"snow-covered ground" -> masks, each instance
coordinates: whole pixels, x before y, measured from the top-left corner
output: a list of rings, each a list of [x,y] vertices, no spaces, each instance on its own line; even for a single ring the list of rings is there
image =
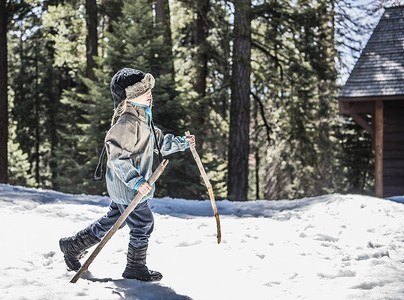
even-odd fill
[[[213,299],[404,299],[404,209],[403,198],[397,197],[394,201],[356,195],[341,195],[337,194],[291,201],[258,201],[245,203],[217,202],[222,224],[222,244],[216,244],[216,227],[209,201],[195,201],[175,199],[152,199],[151,205],[155,214],[155,230],[151,239],[148,254],[148,267],[162,272],[164,279],[158,283],[145,283],[134,280],[122,279],[121,274],[125,266],[128,237],[128,228],[121,229],[105,247],[90,267],[91,274],[74,284],[69,282],[75,273],[67,271],[58,244],[59,237],[72,235],[106,213],[109,198],[81,195],[69,195],[55,192],[0,185],[0,299]]]

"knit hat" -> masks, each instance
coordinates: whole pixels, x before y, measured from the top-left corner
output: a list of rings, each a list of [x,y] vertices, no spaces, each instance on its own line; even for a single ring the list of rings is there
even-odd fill
[[[110,87],[115,109],[123,100],[128,99],[132,99],[137,97],[143,94],[154,87],[155,81],[154,77],[149,73],[145,73],[141,71],[135,69],[129,68],[125,68],[118,71],[113,77],[111,81]]]

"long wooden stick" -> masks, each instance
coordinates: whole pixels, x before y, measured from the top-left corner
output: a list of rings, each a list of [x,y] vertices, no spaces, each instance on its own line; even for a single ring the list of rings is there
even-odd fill
[[[125,221],[129,214],[134,210],[137,205],[141,200],[143,196],[141,193],[138,193],[132,202],[128,206],[112,227],[104,237],[89,257],[76,274],[70,281],[72,283],[76,283],[83,273],[88,270],[89,266],[105,245]],[[168,163],[168,159],[164,159],[158,167],[153,173],[148,182],[151,185],[153,185],[163,172],[165,168]]]
[[[208,190],[211,203],[214,214],[216,219],[217,231],[217,241],[219,245],[221,241],[221,229],[219,216],[215,201],[215,200],[212,187],[204,168],[200,158],[194,146],[190,146],[191,151],[200,171],[201,175]],[[185,135],[188,136],[190,135],[190,132],[186,130]]]

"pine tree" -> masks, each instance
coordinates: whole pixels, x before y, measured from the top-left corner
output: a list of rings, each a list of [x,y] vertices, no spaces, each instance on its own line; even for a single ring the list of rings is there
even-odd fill
[[[99,153],[103,146],[105,135],[110,125],[113,105],[109,88],[111,78],[120,68],[129,67],[152,73],[156,79],[156,85],[153,91],[154,105],[153,112],[154,123],[165,132],[170,132],[181,136],[185,130],[183,121],[186,114],[183,109],[183,102],[175,88],[175,84],[170,74],[159,75],[162,69],[168,69],[172,61],[170,57],[157,55],[165,47],[162,28],[154,23],[153,16],[153,8],[149,1],[122,1],[122,11],[116,14],[114,19],[110,19],[106,29],[103,33],[108,42],[105,46],[104,55],[96,60],[98,67],[95,71],[96,80],[82,79],[88,89],[88,95],[80,95],[81,99],[86,99],[88,104],[86,110],[89,114],[84,116],[83,131],[83,143],[78,144],[78,148],[84,148],[84,152],[87,159],[84,169],[89,171],[85,173],[84,181],[88,182],[85,188],[88,191],[101,193],[104,188],[95,184],[90,177],[98,161]],[[159,182],[158,193],[178,197],[186,197],[191,195],[189,176],[180,176],[184,170],[183,155],[178,154],[169,158],[171,162],[164,175]]]
[[[230,118],[229,147],[228,168],[228,198],[231,200],[247,200],[248,188],[248,179],[249,167],[248,163],[249,157],[249,139],[250,117],[250,96],[251,88],[250,84],[251,66],[250,58],[251,52],[251,22],[250,18],[251,0],[236,0],[234,3],[235,9],[234,32],[233,61],[232,76]]]
[[[209,8],[205,6],[204,10],[198,13],[197,2],[172,2],[172,12],[173,44],[175,60],[176,80],[178,88],[182,91],[183,105],[189,108],[187,124],[191,133],[196,135],[198,152],[201,157],[210,178],[216,198],[225,198],[227,194],[226,180],[227,174],[228,128],[230,94],[231,60],[230,44],[232,39],[231,34],[230,13],[227,1],[210,1]],[[192,189],[198,192],[194,195],[204,199],[208,197],[192,157],[190,157],[191,167],[187,176],[199,179],[193,182]],[[205,32],[199,36],[200,43],[196,46],[196,34],[197,30]],[[198,57],[203,58],[203,62],[199,68],[197,63]],[[196,85],[205,87],[196,90]],[[208,68],[201,68],[206,63]]]
[[[5,0],[1,0],[0,3],[0,138],[0,183],[8,183],[8,153],[7,149],[8,135],[8,88],[8,82],[7,41],[7,36],[9,15],[11,14],[10,9],[10,4]]]
[[[261,169],[265,171],[264,198],[271,199],[293,198],[324,193],[336,188],[336,179],[341,171],[336,169],[338,162],[336,156],[338,152],[336,94],[334,58],[335,57],[332,22],[332,7],[325,1],[314,4],[308,1],[299,1],[294,4],[282,1],[273,1],[254,7],[253,12],[253,85],[253,97],[262,109],[257,123],[253,145],[257,145],[254,149],[267,149],[265,159],[259,159],[258,174]]]
[[[373,148],[371,136],[356,123],[347,118],[341,117],[342,128],[339,136],[341,143],[342,150],[339,155],[341,166],[345,168],[344,176],[341,181],[341,188],[350,193],[355,193],[373,195],[374,193],[374,156],[371,152]],[[363,119],[370,121],[370,116],[363,115]]]
[[[30,170],[30,164],[28,159],[28,155],[22,151],[18,142],[16,142],[16,123],[10,120],[9,125],[9,134],[10,138],[8,142],[8,158],[9,166],[8,170],[9,184],[13,185],[24,186],[35,186],[35,181],[32,175],[29,174]]]
[[[258,1],[241,6],[241,1],[231,2],[225,0],[171,1],[88,0],[60,1],[54,0],[35,2],[1,1],[15,12],[21,9],[8,35],[9,59],[10,138],[8,159],[10,182],[24,182],[22,174],[28,172],[26,183],[70,192],[106,194],[104,182],[94,182],[93,175],[113,111],[109,85],[112,75],[122,67],[131,67],[152,73],[156,79],[153,114],[155,123],[164,131],[180,135],[187,129],[197,136],[198,151],[209,174],[217,198],[225,198],[234,187],[243,187],[241,191],[233,192],[238,196],[247,193],[244,198],[265,198],[270,199],[293,198],[344,190],[368,192],[372,170],[370,137],[361,133],[349,118],[338,116],[337,103],[336,68],[342,69],[343,53],[333,45],[345,43],[356,52],[360,47],[344,25],[359,21],[343,15],[347,1],[322,0],[318,1],[301,0],[293,2],[282,0]],[[170,156],[170,165],[159,182],[157,195],[190,198],[206,198],[207,194],[189,151]],[[236,120],[233,104],[237,104],[237,90],[243,91],[244,104],[252,102],[251,111],[245,114],[244,131],[244,146],[251,146],[247,153],[242,146],[234,146],[235,130],[242,123]],[[239,11],[248,11],[247,22],[251,19],[251,40],[243,33],[249,26],[239,26]],[[251,56],[235,42],[240,37],[251,44]],[[251,62],[251,77],[239,71]],[[242,152],[243,168],[237,161],[237,152]],[[16,160],[16,153],[23,158],[21,165]],[[238,58],[240,52],[244,53],[244,64]],[[237,173],[242,169],[246,171],[244,177]],[[370,152],[363,156],[362,148]],[[242,177],[243,184],[236,181]],[[339,58],[335,67],[334,58]]]
[[[98,12],[96,0],[85,0],[86,12],[86,25],[87,30],[86,41],[86,77],[92,80],[95,80],[94,70],[93,70],[96,66],[94,58],[98,56],[98,38],[97,27],[98,23],[97,10]]]
[[[51,63],[42,57],[48,57],[48,50],[47,45],[43,43],[43,32],[41,29],[41,20],[39,16],[31,11],[26,17],[19,22],[19,27],[15,37],[18,39],[16,52],[18,53],[17,67],[13,68],[13,75],[10,81],[14,92],[13,120],[17,122],[16,133],[17,131],[17,141],[20,145],[23,152],[28,154],[31,166],[30,173],[33,173],[37,186],[47,187],[51,185],[49,180],[50,168],[49,162],[51,154],[49,133],[47,123],[51,121],[48,117],[47,110],[51,101],[48,97],[48,87],[46,83],[45,77]]]
[[[163,46],[158,54],[162,60],[166,60],[169,62],[167,68],[161,68],[158,74],[163,75],[170,74],[173,81],[175,77],[174,67],[173,54],[172,33],[171,29],[170,12],[169,0],[156,0],[155,3],[156,27],[160,27],[163,33]]]
[[[80,160],[83,156],[81,151],[78,147],[79,142],[83,135],[82,129],[84,106],[77,94],[78,93],[84,94],[86,90],[80,76],[87,71],[86,66],[87,59],[86,52],[86,22],[84,18],[85,12],[83,7],[79,1],[70,1],[72,2],[56,5],[48,6],[47,10],[43,17],[43,28],[47,31],[46,39],[53,44],[54,49],[53,69],[57,71],[55,81],[52,85],[57,89],[55,98],[58,99],[53,128],[57,132],[56,137],[56,147],[52,156],[53,160],[53,164],[57,165],[57,174],[51,178],[54,188],[65,192],[72,192],[79,193],[84,192],[82,181],[79,176],[84,171],[82,166],[84,160]]]

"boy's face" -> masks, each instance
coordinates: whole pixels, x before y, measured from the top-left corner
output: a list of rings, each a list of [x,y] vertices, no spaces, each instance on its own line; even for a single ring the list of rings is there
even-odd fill
[[[148,91],[141,95],[136,98],[132,99],[130,99],[130,101],[141,105],[150,106],[152,98],[151,91],[152,90],[148,90]]]

